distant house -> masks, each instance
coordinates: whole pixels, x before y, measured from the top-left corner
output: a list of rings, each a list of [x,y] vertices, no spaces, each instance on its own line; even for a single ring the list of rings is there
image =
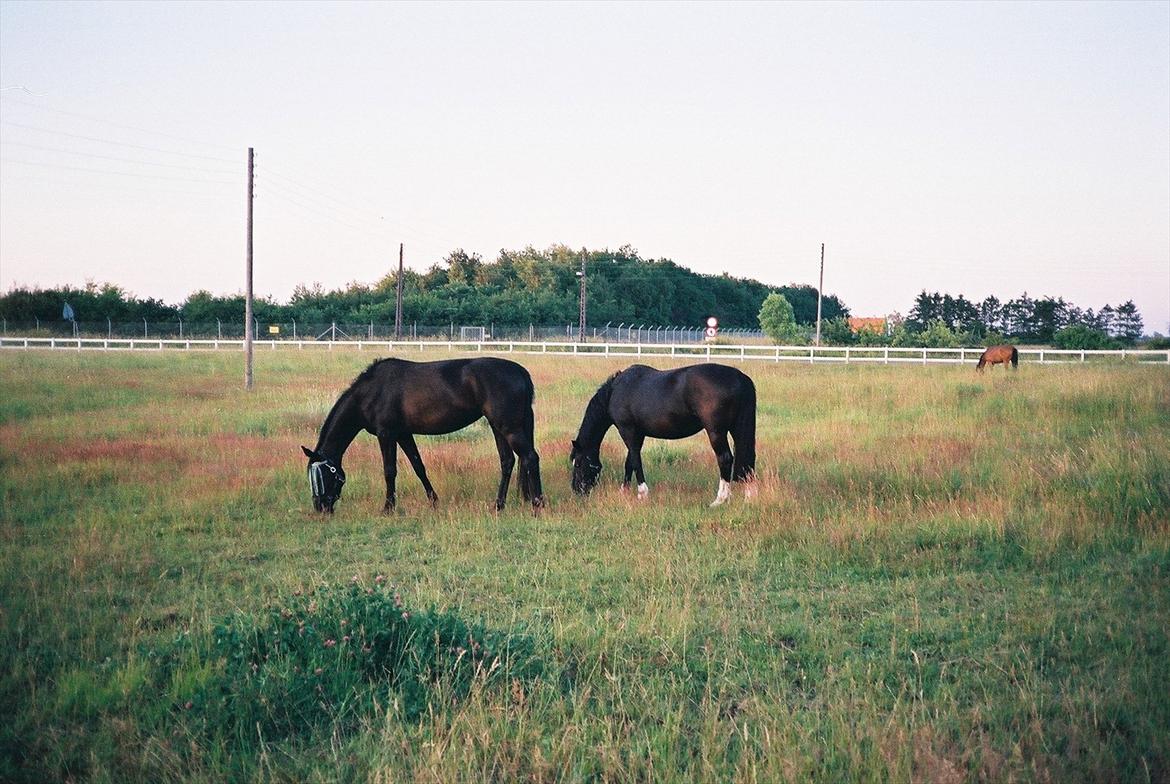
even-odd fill
[[[870,331],[880,335],[887,335],[887,319],[884,317],[849,317],[848,322],[851,329],[854,333],[864,330]]]

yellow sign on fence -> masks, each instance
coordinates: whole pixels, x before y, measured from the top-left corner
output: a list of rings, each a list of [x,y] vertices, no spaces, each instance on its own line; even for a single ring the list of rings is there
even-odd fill
[[[280,333],[280,327],[277,325],[270,325],[268,328],[268,332],[275,335]]]

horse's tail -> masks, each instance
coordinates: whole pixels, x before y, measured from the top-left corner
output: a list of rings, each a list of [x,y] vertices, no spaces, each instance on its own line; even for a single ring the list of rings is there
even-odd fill
[[[1014,368],[1018,368],[1018,349],[1013,346],[1011,352],[1011,363]]]
[[[518,485],[524,501],[532,503],[542,498],[542,490],[539,469],[539,458],[535,450],[534,435],[535,435],[534,418],[532,407],[535,395],[534,386],[529,378],[528,383],[529,388],[528,403],[525,409],[524,434],[528,443],[531,447],[531,455],[521,455]]]
[[[740,404],[731,432],[734,443],[733,481],[751,481],[754,477],[756,456],[755,449],[756,427],[756,389],[749,377],[747,381],[747,392]]]

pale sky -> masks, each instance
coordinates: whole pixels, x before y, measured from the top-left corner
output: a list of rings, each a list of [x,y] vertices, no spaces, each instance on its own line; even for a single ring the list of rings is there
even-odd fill
[[[256,292],[286,299],[297,283],[372,282],[396,265],[398,241],[406,242],[407,265],[422,271],[458,246],[493,260],[500,248],[633,246],[646,258],[668,257],[697,271],[816,285],[820,243],[826,243],[826,287],[860,316],[908,310],[923,287],[969,298],[1059,295],[1084,308],[1135,300],[1150,331],[1170,332],[1170,3],[591,4],[0,3],[0,287],[114,282],[137,294],[178,302],[197,288],[225,294],[243,289],[246,147],[257,151]]]

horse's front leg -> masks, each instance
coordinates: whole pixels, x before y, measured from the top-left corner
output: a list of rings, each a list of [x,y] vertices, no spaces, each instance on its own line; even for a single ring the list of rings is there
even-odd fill
[[[716,496],[710,507],[718,506],[730,499],[732,472],[734,457],[730,447],[726,431],[716,431],[708,430],[708,435],[719,465],[720,481]]]
[[[641,452],[646,436],[632,429],[619,428],[619,434],[627,447],[627,453],[623,489],[629,486],[631,475],[636,476],[638,483],[637,493],[640,500],[646,500],[649,495],[649,488],[646,482],[641,456]]]
[[[386,497],[382,513],[388,513],[394,510],[396,503],[397,445],[393,436],[379,434],[378,439],[384,465],[384,474],[386,486]]]
[[[427,476],[426,470],[412,435],[406,432],[398,437],[398,443],[402,448],[408,459],[414,471],[422,484],[428,498],[433,506],[438,504],[438,497]]]

